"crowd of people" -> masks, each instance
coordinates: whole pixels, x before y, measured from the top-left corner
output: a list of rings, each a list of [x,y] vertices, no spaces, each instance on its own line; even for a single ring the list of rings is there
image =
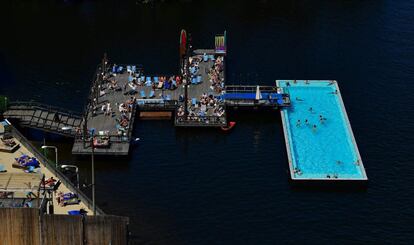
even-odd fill
[[[223,61],[223,57],[214,57],[214,55],[198,55],[190,57],[188,62],[189,68],[184,67],[183,72],[191,78],[191,84],[198,84],[197,78],[201,77],[200,62],[207,62],[210,60],[214,61],[213,65],[205,70],[211,83],[210,89],[217,93],[221,93],[224,88],[224,81],[223,72],[224,66]],[[224,107],[219,99],[212,94],[207,94],[206,91],[198,98],[192,98],[187,101],[188,109],[188,116],[185,120],[190,120],[199,121],[215,119],[219,120],[225,113]],[[186,113],[183,105],[178,108],[177,115],[179,117],[183,117]],[[190,72],[190,74],[186,74],[186,72]],[[184,101],[181,98],[180,101]]]
[[[211,88],[217,93],[221,93],[224,88],[224,82],[223,71],[224,67],[223,58],[224,57],[220,56],[215,59],[215,61],[213,67],[211,67],[208,73],[210,80],[210,81],[212,84]]]
[[[135,97],[131,97],[123,103],[119,104],[118,109],[120,116],[116,119],[117,123],[118,134],[122,134],[122,132],[127,130],[129,126],[130,120],[132,116],[132,111],[134,107],[136,104],[136,99]]]
[[[188,101],[188,116],[187,120],[202,120],[207,117],[209,118],[214,117],[218,118],[223,116],[225,112],[224,108],[218,99],[211,94],[207,96],[207,93],[203,93],[199,99],[194,98]],[[184,105],[181,105],[178,109],[177,116],[181,117],[185,115]]]
[[[310,126],[314,133],[315,132],[317,131],[317,126],[316,124],[312,124],[309,119],[305,119],[304,122],[305,126]],[[319,122],[321,125],[325,123],[328,120],[323,115],[319,115]],[[302,124],[302,122],[299,118],[296,123],[296,127],[300,127]],[[312,114],[314,114],[315,113],[313,108],[311,107],[307,110]]]

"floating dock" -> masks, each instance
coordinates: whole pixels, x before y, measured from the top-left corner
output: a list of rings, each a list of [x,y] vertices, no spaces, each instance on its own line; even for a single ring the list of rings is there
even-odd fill
[[[216,35],[214,49],[192,49],[183,30],[180,40],[180,70],[178,74],[146,74],[142,66],[136,65],[121,65],[108,62],[106,55],[97,69],[92,83],[87,105],[82,115],[45,106],[24,104],[11,104],[4,113],[5,118],[17,119],[22,126],[37,128],[75,138],[72,153],[76,155],[87,155],[91,154],[120,156],[129,154],[132,134],[136,116],[146,119],[173,119],[175,127],[212,127],[227,129],[227,109],[280,109],[288,157],[290,178],[295,181],[333,181],[340,180],[364,181],[368,180],[342,99],[337,81],[277,80],[275,86],[243,85],[228,85],[226,79],[226,35]]]

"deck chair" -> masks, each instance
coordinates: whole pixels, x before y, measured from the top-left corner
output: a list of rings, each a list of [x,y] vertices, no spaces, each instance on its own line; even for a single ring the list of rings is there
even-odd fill
[[[193,77],[191,80],[191,84],[196,85],[197,84],[197,80],[196,77]]]
[[[154,77],[154,83],[158,84],[157,83],[159,82],[159,78],[158,77]]]
[[[197,84],[200,84],[202,81],[202,77],[203,76],[199,75],[197,77]]]
[[[164,99],[167,100],[171,100],[171,95],[167,94],[167,96],[166,94]]]
[[[131,66],[128,65],[127,68],[127,72],[131,72]]]
[[[203,61],[206,62],[208,61],[209,57],[208,55],[204,54],[203,57]]]
[[[192,104],[194,107],[197,103],[197,99],[196,98],[192,98],[191,102],[192,100]]]
[[[164,85],[165,90],[166,89],[170,89],[171,85],[169,82],[166,82]]]
[[[149,87],[153,85],[152,84],[151,77],[146,77],[146,80],[145,85]]]
[[[149,98],[154,98],[155,97],[155,93],[152,89],[149,94]]]
[[[136,71],[136,66],[135,65],[131,67],[131,70],[134,74]]]
[[[142,90],[140,91],[140,95],[144,100],[146,97],[146,95],[144,90]]]

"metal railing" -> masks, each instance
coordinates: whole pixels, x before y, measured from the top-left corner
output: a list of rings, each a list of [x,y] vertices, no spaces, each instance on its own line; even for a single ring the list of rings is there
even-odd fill
[[[225,113],[221,116],[176,116],[175,121],[175,126],[201,127],[206,126],[206,127],[210,126],[223,126],[227,125]]]
[[[14,101],[8,103],[8,109],[18,110],[35,109],[51,112],[50,113],[56,112],[60,115],[62,115],[78,119],[82,119],[81,113],[54,106],[49,105],[34,101]]]
[[[52,172],[52,174],[59,178],[63,185],[64,185],[72,192],[77,194],[80,200],[91,210],[93,210],[92,202],[89,197],[76,187],[65,175],[55,168],[55,163],[50,162],[45,156],[26,139],[13,125],[10,125],[12,129],[11,131],[13,136],[33,154],[39,161],[43,163],[48,170]],[[105,214],[100,208],[96,207],[96,212],[101,215]]]
[[[268,86],[252,85],[226,85],[225,88],[226,93],[255,93],[257,89],[257,86],[259,86],[260,92],[262,93],[271,92],[275,92],[277,91],[277,87],[273,86]]]
[[[157,99],[157,100],[150,101],[152,100],[137,100],[137,105],[139,110],[174,110],[177,108],[178,102],[175,100],[167,100]]]

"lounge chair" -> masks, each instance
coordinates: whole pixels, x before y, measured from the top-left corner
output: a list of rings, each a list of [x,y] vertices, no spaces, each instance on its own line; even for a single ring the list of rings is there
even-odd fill
[[[200,84],[202,81],[202,77],[203,76],[199,75],[197,77],[197,84]]]
[[[140,91],[140,95],[144,100],[146,97],[146,95],[144,90],[142,90]]]
[[[164,83],[164,88],[166,89],[170,89],[171,85],[169,82],[165,82],[167,83]]]
[[[159,78],[158,77],[154,77],[154,83],[158,84],[157,83],[159,82]]]
[[[121,67],[120,65],[117,70],[117,73],[122,73],[123,69],[122,65]]]
[[[130,75],[129,74],[128,81],[128,82],[132,82],[133,81],[133,77]]]
[[[136,66],[134,64],[131,68],[132,72],[135,73],[136,71]]]
[[[149,94],[149,98],[154,98],[155,97],[155,93],[152,89]]]
[[[192,84],[196,85],[197,83],[197,79],[198,78],[195,77],[191,78],[191,84]]]
[[[160,81],[159,83],[158,81],[158,86],[157,87],[158,89],[162,89],[164,85],[164,82]]]
[[[146,77],[146,80],[145,85],[149,87],[153,86],[152,85],[151,77]]]
[[[131,72],[131,66],[128,65],[127,68],[127,72]]]
[[[197,103],[197,99],[196,98],[192,98],[191,102],[192,100],[192,104],[194,107]]]
[[[171,94],[170,96],[169,94],[165,96],[165,100],[171,100]]]

